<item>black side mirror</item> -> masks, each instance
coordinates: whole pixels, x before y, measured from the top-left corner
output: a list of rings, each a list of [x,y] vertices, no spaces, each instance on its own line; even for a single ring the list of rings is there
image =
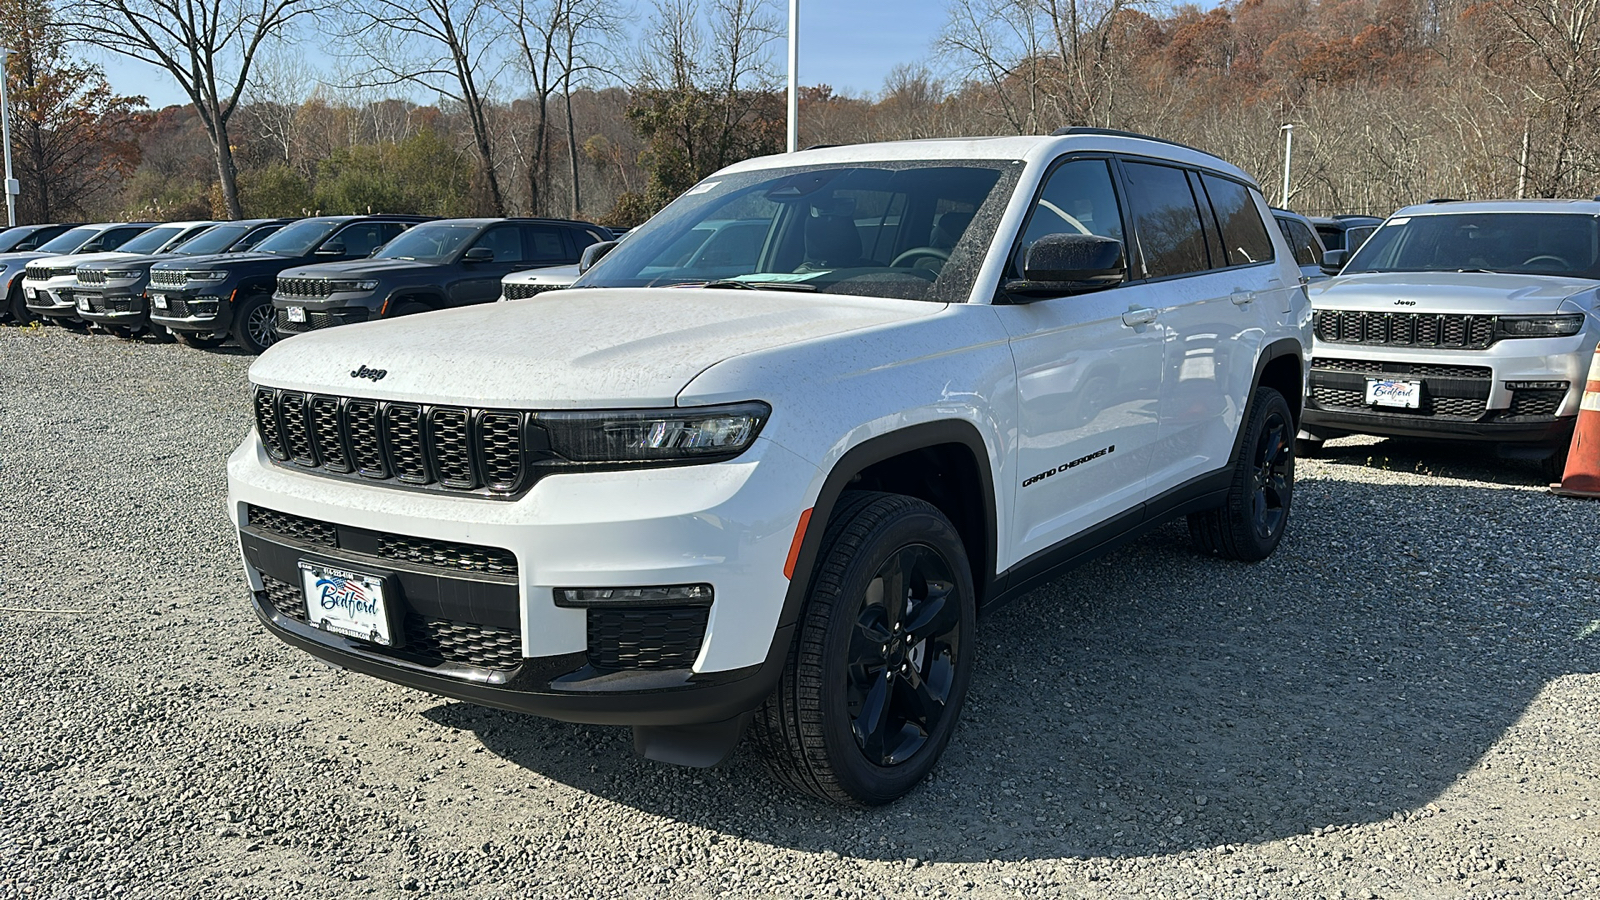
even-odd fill
[[[1122,242],[1112,238],[1089,234],[1058,233],[1043,236],[1026,249],[1023,265],[1023,279],[1008,281],[1002,289],[1020,302],[1102,289],[1122,283],[1126,277]]]
[[[346,255],[347,251],[346,244],[341,240],[334,240],[323,245],[315,251],[315,255],[322,256],[341,256]]]
[[[578,266],[580,274],[586,272],[596,264],[602,258],[618,245],[618,241],[606,241],[590,245],[583,250]]]
[[[1330,275],[1337,275],[1349,258],[1349,251],[1343,249],[1325,250],[1320,266],[1323,272]]]
[[[495,255],[493,248],[475,246],[466,250],[462,257],[463,262],[470,263],[493,262]]]

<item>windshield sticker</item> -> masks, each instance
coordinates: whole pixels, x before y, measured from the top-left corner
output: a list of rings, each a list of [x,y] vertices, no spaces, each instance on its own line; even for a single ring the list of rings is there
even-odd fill
[[[721,182],[704,182],[688,190],[684,196],[690,196],[705,193],[715,188]]]

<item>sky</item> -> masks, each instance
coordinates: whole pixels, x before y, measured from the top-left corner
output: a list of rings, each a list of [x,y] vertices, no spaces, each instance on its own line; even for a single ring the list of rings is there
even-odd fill
[[[940,0],[800,0],[800,82],[804,85],[830,84],[837,93],[874,94],[882,88],[886,76],[897,64],[925,62],[946,17],[945,6]],[[115,92],[126,95],[144,95],[154,108],[188,102],[166,71],[120,57],[107,55],[100,59]],[[773,58],[780,72],[786,66],[786,48],[780,40],[772,45]],[[786,0],[777,0],[779,14],[786,23]],[[312,52],[320,55],[321,49],[313,45]]]

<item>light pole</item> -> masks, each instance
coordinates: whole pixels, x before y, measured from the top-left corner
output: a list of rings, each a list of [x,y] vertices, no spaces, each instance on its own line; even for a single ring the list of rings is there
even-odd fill
[[[787,151],[792,153],[798,150],[798,42],[799,0],[789,0],[788,11],[788,61],[787,116]]]
[[[1292,137],[1294,124],[1284,124],[1281,128],[1284,134],[1285,140],[1283,179],[1280,207],[1288,208],[1290,189],[1290,166],[1292,154]]]
[[[9,116],[9,105],[7,87],[9,79],[7,63],[10,55],[16,52],[8,48],[0,47],[0,139],[3,143],[4,173],[8,227],[16,226],[16,203],[20,190],[20,184],[13,176],[12,167]]]

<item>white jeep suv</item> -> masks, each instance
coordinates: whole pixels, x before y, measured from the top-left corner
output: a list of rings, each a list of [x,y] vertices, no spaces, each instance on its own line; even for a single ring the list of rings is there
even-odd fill
[[[1226,162],[1190,148],[1126,133],[1071,129],[1054,136],[907,142],[823,149],[741,162],[703,180],[605,255],[555,302],[499,303],[309,334],[275,346],[251,367],[257,428],[229,460],[230,505],[257,614],[278,638],[338,665],[439,694],[565,720],[633,726],[636,750],[653,759],[708,766],[726,757],[748,727],[783,782],[838,802],[885,803],[916,785],[948,743],[974,668],[975,615],[1173,517],[1185,515],[1203,552],[1254,561],[1275,550],[1290,514],[1294,437],[1305,381],[1311,310],[1293,258],[1253,180]],[[684,239],[704,222],[760,223],[760,233],[714,254],[683,253]]]
[[[1549,474],[1559,478],[1600,330],[1595,310],[1600,287],[1600,203],[1588,200],[1438,202],[1405,208],[1392,215],[1345,265],[1339,277],[1311,288],[1315,315],[1315,351],[1300,451],[1313,453],[1324,439],[1350,433],[1488,442],[1504,456],[1545,460]]]

